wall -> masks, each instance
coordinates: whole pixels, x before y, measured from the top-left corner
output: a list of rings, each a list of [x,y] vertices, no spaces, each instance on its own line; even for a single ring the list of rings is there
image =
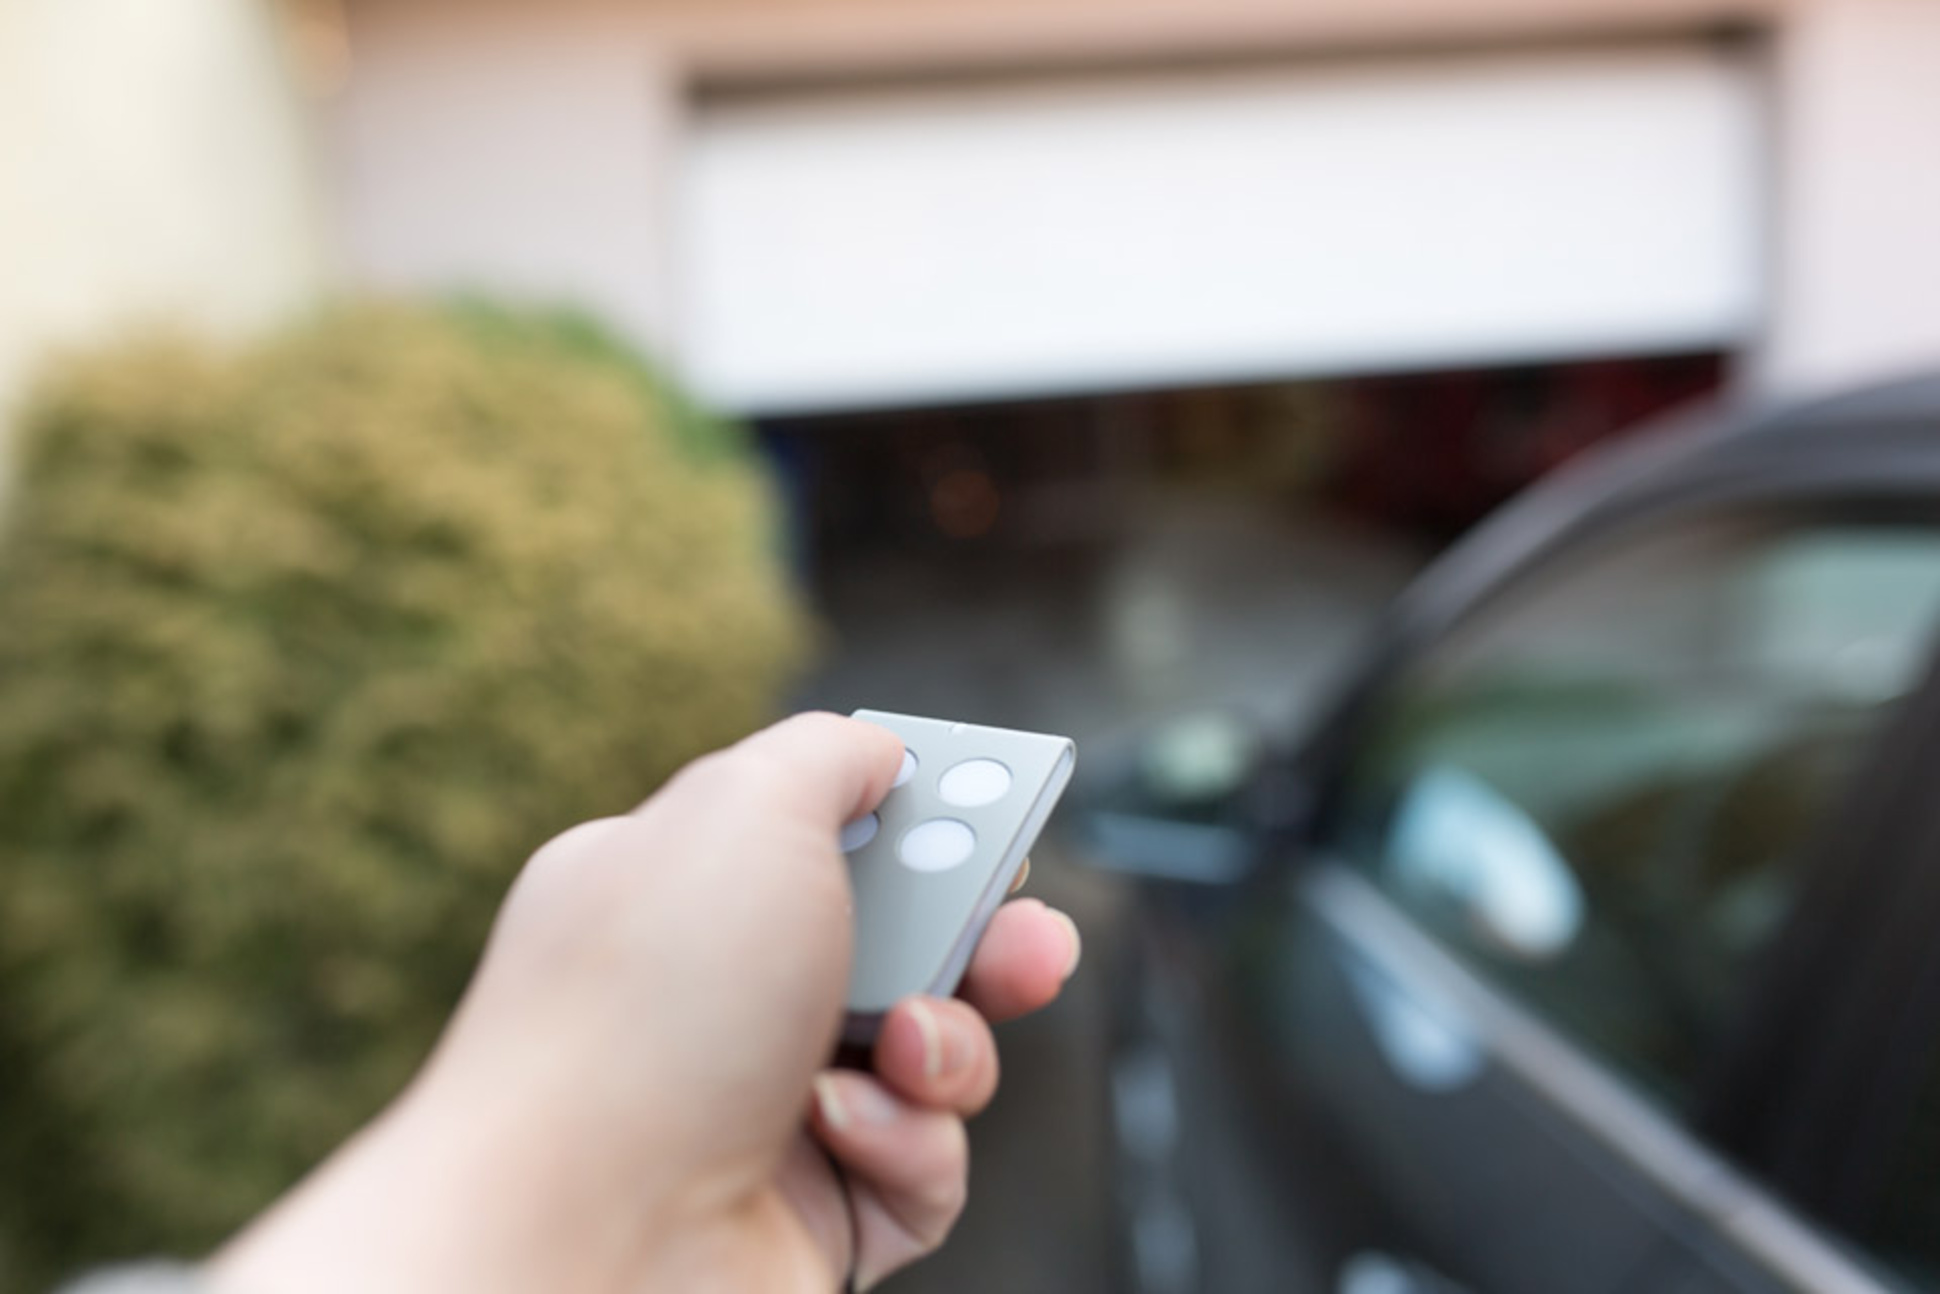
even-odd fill
[[[689,130],[688,109],[695,87],[972,70],[1332,48],[1391,48],[1395,43],[1472,42],[1663,30],[1737,21],[1769,11],[1778,0],[1324,0],[1296,6],[1270,0],[572,0],[349,0],[352,76],[329,114],[337,229],[348,267],[359,281],[396,289],[484,288],[510,296],[578,302],[597,311],[658,351],[675,351],[680,285],[673,197]]]
[[[658,0],[351,0],[356,72],[334,120],[340,225],[351,270],[377,284],[414,287],[480,284],[529,296],[577,299],[611,316],[642,340],[669,350],[680,309],[672,194],[683,160],[692,88],[799,83],[1148,60],[1415,49],[1442,44],[1526,43],[1632,33],[1750,26],[1775,33],[1767,234],[1759,255],[1770,306],[1743,373],[1765,391],[1808,391],[1940,359],[1940,239],[1940,170],[1919,164],[1940,124],[1940,3],[1925,0],[1323,0],[1293,6],[1278,0]]]
[[[1928,0],[1821,0],[1798,11],[1781,36],[1779,87],[1775,311],[1766,340],[1754,357],[1752,379],[1772,393],[1810,392],[1940,363],[1940,152],[1940,5]]]
[[[319,230],[306,129],[286,69],[275,10],[252,0],[9,0],[0,6],[0,410],[17,397],[37,358],[57,344],[94,337],[144,318],[180,319],[221,331],[257,326],[307,298],[320,279]]]
[[[485,287],[499,294],[588,305],[642,341],[662,337],[670,293],[666,270],[669,170],[684,111],[679,87],[661,52],[625,13],[567,15],[534,4],[530,13],[484,7],[377,4],[353,11],[350,83],[334,109],[331,133],[341,240],[352,271],[365,283],[392,289]]]

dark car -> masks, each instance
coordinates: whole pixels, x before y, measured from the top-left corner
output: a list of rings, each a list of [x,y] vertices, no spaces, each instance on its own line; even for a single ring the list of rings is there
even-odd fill
[[[1081,817],[1101,864],[1141,873],[1135,945],[1122,970],[1113,1077],[1128,1288],[1146,1291],[1332,1290],[1347,1294],[1709,1294],[1713,1291],[1940,1290],[1940,386],[1936,377],[1796,408],[1701,415],[1582,461],[1511,503],[1400,598],[1325,721],[1284,750],[1200,723],[1158,739]]]

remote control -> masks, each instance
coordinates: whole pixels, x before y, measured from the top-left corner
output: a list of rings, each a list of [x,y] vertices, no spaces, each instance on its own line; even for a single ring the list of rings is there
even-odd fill
[[[876,811],[845,826],[840,842],[849,862],[854,902],[855,942],[843,1039],[856,1045],[873,1042],[884,1013],[908,994],[953,994],[990,919],[1009,891],[1033,843],[1067,784],[1075,762],[1075,745],[1069,738],[858,709],[852,717],[889,729],[905,743],[902,770]]]

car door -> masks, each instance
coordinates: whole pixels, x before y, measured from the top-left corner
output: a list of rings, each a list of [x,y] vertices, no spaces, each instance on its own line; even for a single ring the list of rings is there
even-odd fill
[[[1792,1177],[1782,1183],[1796,1192],[1802,1209],[1844,1238],[1878,1270],[1890,1273],[1894,1287],[1925,1294],[1940,1292],[1940,942],[1930,933],[1940,925],[1934,891],[1940,878],[1930,864],[1940,836],[1930,818],[1924,831],[1909,839],[1909,855],[1918,852],[1919,864],[1896,896],[1910,924],[1925,924],[1924,955],[1901,963],[1899,974],[1879,980],[1879,999],[1899,1007],[1853,1068],[1856,1082],[1835,1117],[1824,1120],[1822,1137],[1808,1133],[1787,1147],[1786,1166],[1812,1162],[1811,1178]],[[1817,1140],[1828,1153],[1816,1162],[1798,1151]],[[1929,784],[1936,764],[1929,759],[1920,768]]]
[[[1895,718],[1925,676],[1940,618],[1940,517],[1898,483],[1884,496],[1857,487],[1827,498],[1795,486],[1643,501],[1504,579],[1382,673],[1342,732],[1305,866],[1267,876],[1228,938],[1233,974],[1287,1100],[1320,1109],[1337,1148],[1328,1189],[1365,1199],[1364,1224],[1338,1262],[1343,1290],[1370,1269],[1431,1289],[1444,1282],[1491,1294],[1801,1288],[1751,1250],[1709,1244],[1755,1214],[1821,1288],[1867,1288],[1865,1270],[1769,1198],[1701,1132],[1735,1045],[1772,965],[1792,965],[1800,1048],[1852,968],[1824,939],[1801,940],[1796,915]]]

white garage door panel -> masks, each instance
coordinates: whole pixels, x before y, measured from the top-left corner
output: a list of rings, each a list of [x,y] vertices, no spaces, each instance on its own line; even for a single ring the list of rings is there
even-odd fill
[[[699,123],[682,201],[683,347],[690,374],[713,399],[743,411],[776,412],[1725,344],[1745,335],[1756,304],[1758,251],[1754,216],[1760,140],[1751,69],[1709,49],[1685,46],[1045,83],[829,94],[710,107]]]

